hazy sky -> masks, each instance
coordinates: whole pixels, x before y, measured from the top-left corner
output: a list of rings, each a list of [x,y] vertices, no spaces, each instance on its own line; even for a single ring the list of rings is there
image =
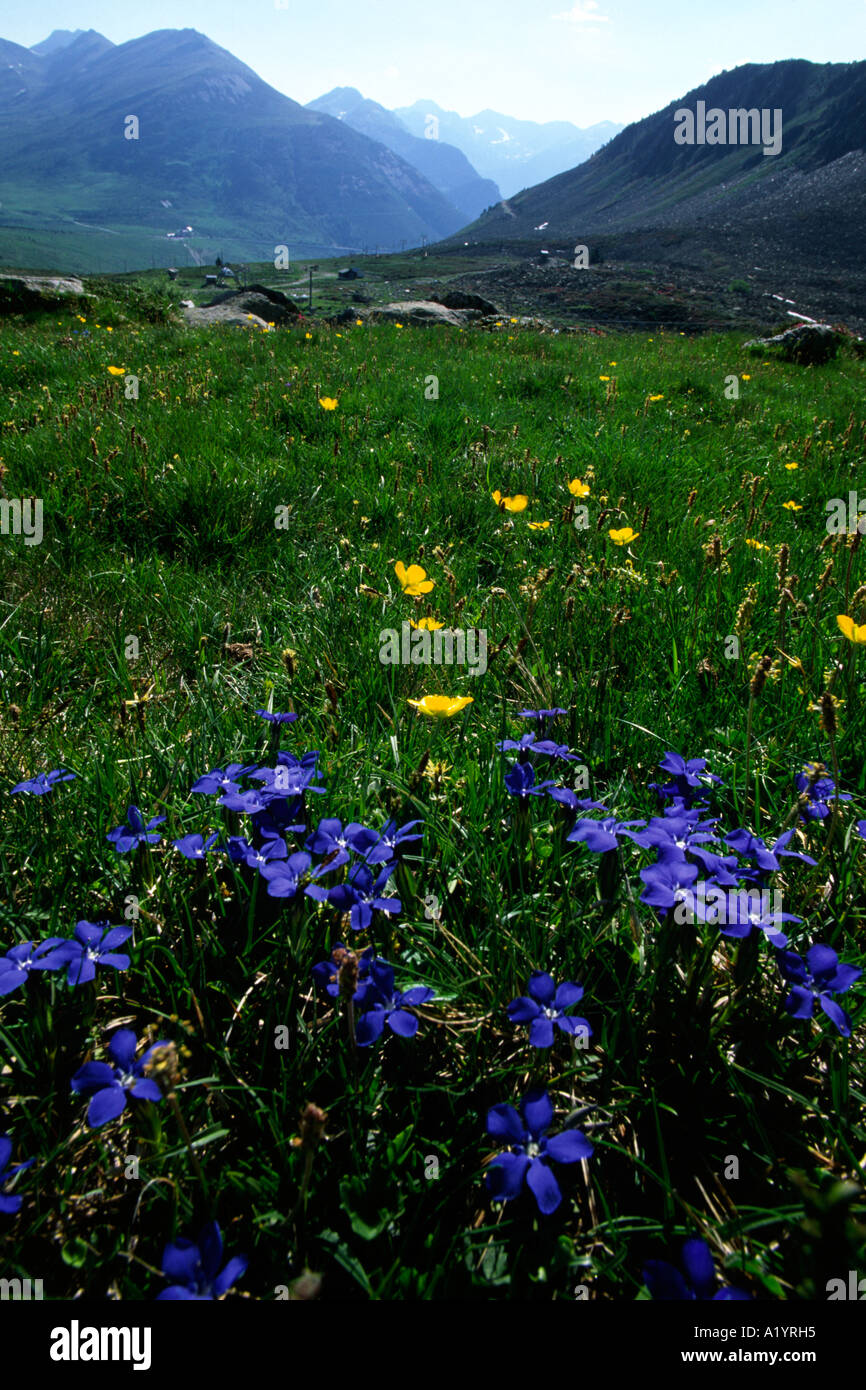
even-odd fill
[[[353,86],[390,108],[427,97],[466,116],[488,107],[531,120],[569,119],[582,126],[606,119],[627,123],[659,109],[726,67],[791,58],[845,62],[866,58],[866,0],[754,0],[499,0],[369,0],[359,5],[343,0],[134,0],[2,0],[0,36],[29,47],[55,28],[96,29],[118,44],[156,29],[195,28],[235,54],[275,88],[303,103],[339,85]]]

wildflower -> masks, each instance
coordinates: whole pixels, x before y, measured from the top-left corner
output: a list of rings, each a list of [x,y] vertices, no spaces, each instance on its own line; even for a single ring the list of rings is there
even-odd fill
[[[651,402],[656,402],[665,398],[663,394],[653,394],[648,396],[648,400]]]
[[[345,883],[326,889],[312,883],[306,890],[307,895],[317,901],[326,901],[343,913],[349,913],[352,930],[363,930],[371,924],[374,910],[383,911],[390,915],[398,914],[403,906],[398,898],[385,898],[379,895],[396,868],[398,863],[394,861],[383,866],[375,880],[367,864],[359,864],[350,870]]]
[[[497,490],[491,494],[493,500],[500,509],[513,513],[523,512],[528,504],[528,496],[521,494],[517,494],[512,497],[504,496]]]
[[[218,832],[213,832],[206,841],[201,833],[193,833],[172,841],[173,845],[185,858],[203,860],[207,852],[218,838]]]
[[[420,565],[412,564],[408,568],[399,560],[394,567],[397,578],[404,593],[409,596],[418,596],[430,592],[434,586],[434,581],[427,579],[426,572]]]
[[[855,644],[866,644],[866,624],[860,625],[855,624],[853,619],[845,615],[837,615],[837,623],[844,636],[850,641]]]
[[[590,494],[590,487],[579,478],[575,478],[567,483],[568,491],[574,496],[580,498]]]
[[[566,714],[567,710],[560,707],[557,707],[552,709],[538,710],[525,709],[518,712],[517,717],[535,719],[542,721],[555,718],[556,716]]]
[[[9,1162],[12,1151],[12,1141],[8,1136],[0,1135],[0,1213],[8,1215],[14,1215],[20,1210],[23,1199],[19,1196],[6,1195],[3,1190],[7,1182],[11,1181],[17,1174],[33,1165],[35,1158],[28,1159],[21,1163],[9,1169]]]
[[[25,792],[35,795],[45,795],[59,782],[63,782],[75,779],[77,775],[63,768],[59,768],[49,772],[36,774],[33,778],[20,782],[10,790],[10,794]]]
[[[333,949],[330,960],[319,963],[313,967],[311,973],[317,986],[334,999],[351,994],[353,1002],[360,1006],[366,996],[374,987],[370,980],[370,967],[375,956],[374,948],[370,946],[360,953],[351,952],[339,941]],[[353,985],[351,991],[347,984]]]
[[[545,521],[541,522],[528,522],[528,529],[538,530],[547,529],[550,527],[550,521]]]
[[[319,399],[319,403],[322,408],[327,411],[332,411],[336,409],[338,405],[338,401],[336,398],[320,397]]]
[[[681,1266],[684,1274],[676,1267],[664,1261],[651,1260],[646,1262],[643,1271],[643,1278],[653,1300],[662,1301],[682,1300],[719,1301],[752,1301],[750,1295],[732,1286],[724,1286],[714,1293],[716,1281],[712,1258],[709,1248],[703,1240],[695,1238],[684,1243],[681,1256]]]
[[[308,332],[305,333],[305,338],[308,339],[312,339],[313,335],[312,333]]]
[[[569,1036],[579,1032],[584,1036],[590,1035],[591,1029],[585,1019],[565,1014],[565,1010],[581,1000],[584,993],[583,987],[578,983],[566,981],[557,986],[550,974],[533,970],[527,988],[527,995],[512,1000],[505,1010],[513,1023],[530,1023],[529,1040],[531,1046],[547,1048],[554,1042],[554,1025]]]
[[[589,1159],[594,1147],[581,1132],[575,1129],[567,1129],[548,1138],[546,1134],[553,1121],[553,1106],[547,1094],[539,1088],[528,1092],[521,1105],[519,1114],[510,1104],[498,1104],[488,1111],[486,1132],[509,1143],[508,1151],[497,1155],[490,1164],[485,1178],[494,1200],[508,1201],[519,1196],[525,1183],[532,1193],[542,1214],[550,1214],[558,1208],[562,1199],[560,1188],[551,1167],[551,1162],[569,1164]]]
[[[386,823],[373,846],[366,855],[366,863],[375,864],[392,860],[401,846],[419,841],[424,837],[421,833],[411,833],[416,825],[423,824],[421,819],[411,820],[398,829],[395,821],[391,819]]]
[[[769,553],[771,548],[767,545],[763,543],[748,537],[746,537],[746,544],[756,550],[767,552]]]
[[[423,986],[415,986],[403,992],[396,991],[394,987],[394,968],[384,959],[374,959],[370,966],[370,980],[373,987],[362,999],[363,1012],[356,1026],[356,1038],[359,1046],[368,1046],[380,1038],[386,1023],[393,1033],[406,1038],[414,1036],[418,1029],[418,1018],[408,1010],[421,1005],[434,997],[434,989]]]
[[[117,853],[126,853],[143,843],[149,844],[158,842],[161,837],[153,832],[153,828],[166,820],[166,816],[155,816],[146,825],[138,808],[131,804],[127,809],[127,821],[107,834],[106,838],[114,844]]]
[[[259,866],[259,872],[267,883],[267,892],[270,897],[295,898],[302,880],[310,871],[312,863],[310,855],[302,851],[297,851],[285,859],[273,858],[272,862],[268,862]]]
[[[751,376],[752,375],[743,373],[742,375],[741,373],[741,379],[745,381],[747,381],[751,380]]]
[[[861,968],[839,962],[838,954],[826,944],[815,944],[807,950],[805,962],[795,951],[783,951],[777,958],[779,969],[784,979],[793,986],[785,1001],[784,1007],[793,1018],[812,1019],[816,1000],[825,1014],[830,1018],[842,1036],[849,1037],[851,1032],[851,1019],[831,995],[846,992],[862,975]]]
[[[202,1230],[197,1242],[181,1238],[165,1247],[162,1262],[162,1274],[173,1282],[158,1295],[156,1301],[175,1301],[182,1300],[201,1301],[221,1298],[245,1272],[248,1262],[245,1256],[234,1256],[218,1273],[223,1254],[222,1238],[217,1222],[211,1221]]]
[[[647,886],[639,899],[646,904],[667,912],[679,903],[689,900],[692,894],[692,887],[698,876],[698,867],[686,861],[677,851],[671,852],[662,849],[656,862],[640,871],[640,876]]]
[[[630,526],[618,529],[611,529],[608,533],[611,540],[618,546],[631,543],[637,539],[640,533],[635,532]]]
[[[126,369],[123,367],[108,366],[108,372],[115,376],[123,375]]]
[[[785,469],[790,471],[797,470],[799,466],[798,462],[789,462],[784,465]]]
[[[95,979],[96,965],[106,965],[119,970],[129,969],[130,957],[124,953],[117,953],[114,948],[123,944],[132,934],[132,928],[122,927],[109,927],[107,923],[94,924],[82,919],[76,924],[75,937],[57,948],[48,959],[52,959],[59,965],[68,964],[67,982],[71,986],[87,983]]]
[[[794,511],[798,511],[803,509],[801,504],[799,504],[792,500],[790,500],[782,504],[783,508]]]
[[[613,815],[600,820],[590,819],[578,819],[567,840],[572,843],[585,843],[592,853],[603,853],[618,848],[620,835],[631,833],[630,828],[634,826],[642,827],[647,823],[642,820],[634,820],[620,823]]]
[[[31,969],[48,970],[60,968],[67,963],[66,953],[57,953],[57,947],[68,946],[68,938],[52,937],[46,939],[36,947],[32,941],[16,945],[9,950],[5,957],[0,958],[0,997],[8,994],[25,983]]]
[[[536,776],[534,767],[529,762],[516,762],[503,779],[510,794],[519,796],[522,802],[529,796],[536,796],[543,795],[546,790],[554,785],[552,781],[547,781],[536,785]]]
[[[450,718],[474,700],[474,697],[452,697],[441,695],[425,695],[419,700],[408,699],[407,703],[418,709],[419,712],[435,717],[444,718]]]
[[[197,780],[191,789],[192,793],[207,794],[215,794],[219,792],[231,791],[240,792],[240,783],[236,780],[254,770],[255,764],[244,765],[237,763],[229,763],[225,770],[218,768],[214,769],[205,774]]]
[[[305,848],[312,853],[327,856],[329,869],[334,869],[348,862],[353,852],[363,856],[377,844],[378,838],[377,832],[358,823],[348,823],[344,831],[341,821],[335,818],[323,818],[319,823],[316,829],[305,842]]]
[[[444,628],[444,624],[429,617],[423,617],[417,624],[410,619],[410,626],[416,629],[434,631]]]
[[[610,377],[606,375],[600,375],[598,380],[605,382],[610,382]]]
[[[851,794],[837,792],[834,779],[828,776],[814,776],[818,769],[815,764],[807,764],[795,780],[798,791],[808,799],[803,809],[803,814],[806,819],[824,819],[831,814],[830,801],[851,801]]]
[[[255,712],[258,716],[267,721],[276,724],[286,724],[294,722],[298,718],[298,714],[293,712],[272,712],[258,708]]]
[[[136,1037],[131,1029],[120,1029],[112,1038],[107,1049],[113,1064],[105,1062],[89,1062],[84,1064],[71,1080],[72,1091],[91,1097],[87,1114],[88,1124],[95,1128],[120,1115],[126,1106],[128,1094],[132,1099],[159,1102],[162,1098],[162,1092],[156,1081],[146,1077],[143,1068],[156,1047],[163,1047],[165,1043],[156,1043],[135,1061]]]
[[[355,325],[358,326],[363,326],[363,320],[359,318],[355,320]]]

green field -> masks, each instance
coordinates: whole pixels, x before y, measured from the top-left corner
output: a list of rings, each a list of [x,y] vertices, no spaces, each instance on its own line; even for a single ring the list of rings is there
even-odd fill
[[[541,334],[506,319],[495,332],[303,322],[278,332],[185,330],[152,280],[109,288],[83,313],[5,320],[0,331],[0,497],[41,499],[44,536],[0,535],[0,956],[19,943],[71,936],[78,920],[132,926],[128,970],[99,966],[93,984],[38,970],[0,999],[0,1134],[10,1135],[20,1211],[0,1216],[4,1275],[43,1278],[46,1298],[154,1299],[165,1245],[217,1219],[229,1254],[249,1259],[229,1298],[280,1299],[306,1269],[321,1277],[322,1300],[632,1300],[646,1297],[645,1261],[676,1261],[684,1238],[705,1238],[719,1279],[761,1300],[826,1299],[828,1281],[866,1264],[863,980],[836,997],[853,1022],[847,1038],[817,1006],[812,1020],[790,1016],[775,947],[762,930],[739,938],[640,901],[656,853],[624,836],[606,853],[569,839],[576,812],[548,795],[515,795],[504,780],[518,756],[495,745],[542,731],[576,758],[534,755],[535,775],[608,807],[576,816],[644,821],[662,813],[651,784],[667,751],[708,761],[707,811],[720,838],[739,827],[814,859],[784,858],[766,881],[782,898],[789,952],[824,942],[855,967],[866,959],[865,646],[842,635],[837,614],[866,625],[866,546],[827,529],[827,501],[848,498],[864,477],[866,363],[846,354],[815,370],[749,356],[736,336]],[[316,749],[326,795],[304,794],[287,850],[299,853],[322,816],[372,827],[421,819],[381,894],[401,904],[355,932],[339,900],[269,896],[266,879],[218,849],[226,835],[253,837],[249,816],[190,789],[198,777],[232,762],[273,768],[278,746],[297,757]],[[588,1161],[550,1164],[562,1193],[556,1210],[541,1212],[530,1189],[503,1203],[491,1199],[489,1161],[508,1142],[486,1131],[490,1107],[517,1104],[536,1087],[551,1097],[554,1133],[575,1125],[594,1145]],[[311,971],[339,941],[392,962],[398,990],[428,985],[417,1033],[354,1046],[352,1010],[316,987]],[[177,1046],[160,1103],[130,1098],[120,1116],[94,1127],[70,1080],[120,1029]],[[487,634],[487,668],[382,664],[380,632],[422,617]],[[537,1048],[505,1010],[537,970],[580,984],[590,1033]],[[810,818],[793,779],[818,762],[847,797]],[[122,854],[106,838],[135,805],[160,840]],[[9,794],[14,784],[60,767],[77,774],[45,795]],[[408,703],[427,695],[473,697],[454,717],[431,718]],[[434,588],[417,598],[401,592],[395,564],[420,565]],[[202,861],[185,859],[171,841],[196,832],[220,837]],[[545,732],[519,710],[565,709]],[[301,1113],[311,1103],[328,1113],[322,1141]],[[492,492],[529,498],[524,511],[499,510]],[[281,727],[254,713],[267,707],[299,716]],[[339,864],[314,882],[329,890],[349,871]]]

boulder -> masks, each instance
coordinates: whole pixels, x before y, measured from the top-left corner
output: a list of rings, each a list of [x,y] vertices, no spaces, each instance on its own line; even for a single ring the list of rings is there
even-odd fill
[[[67,308],[70,300],[85,302],[88,298],[81,280],[75,277],[44,277],[2,274],[0,278],[0,313],[17,313],[44,310],[54,310],[65,303]]]
[[[776,348],[781,359],[803,365],[822,365],[835,357],[842,337],[831,327],[824,324],[811,323],[798,325],[770,338],[751,340],[744,347],[758,351],[764,351],[769,348]]]
[[[299,306],[280,291],[271,289],[259,284],[254,284],[238,290],[228,290],[210,300],[208,307],[230,304],[240,311],[257,314],[274,323],[285,323],[294,320],[300,312]]]
[[[183,307],[184,321],[191,327],[209,326],[216,324],[231,325],[268,330],[268,322],[275,322],[275,320],[266,320],[255,314],[243,311],[229,304],[202,307]]]
[[[432,301],[454,310],[474,310],[484,315],[497,315],[502,316],[502,311],[495,304],[479,295],[457,290],[452,290],[430,296]]]
[[[398,302],[378,307],[370,311],[369,316],[370,320],[408,323],[426,326],[440,324],[463,327],[469,318],[467,312],[446,308],[442,303],[431,301],[410,301]]]

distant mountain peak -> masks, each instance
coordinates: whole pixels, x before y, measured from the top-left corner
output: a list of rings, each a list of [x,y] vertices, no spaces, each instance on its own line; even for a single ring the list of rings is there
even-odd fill
[[[64,50],[81,39],[98,40],[100,45],[107,47],[114,47],[111,41],[94,29],[85,30],[79,29],[74,30],[54,29],[45,40],[31,46],[30,51],[46,57]]]

